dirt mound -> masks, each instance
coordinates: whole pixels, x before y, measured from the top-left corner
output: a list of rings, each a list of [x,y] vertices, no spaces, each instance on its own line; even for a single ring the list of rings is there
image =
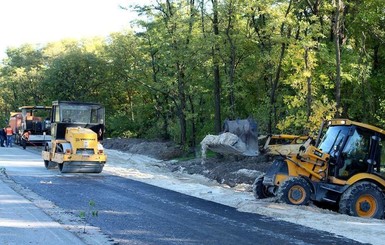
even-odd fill
[[[131,153],[139,154],[149,156],[161,160],[165,160],[165,168],[172,172],[179,171],[191,174],[197,174],[205,176],[222,184],[226,184],[232,187],[243,184],[252,185],[257,176],[265,172],[271,163],[271,159],[266,156],[249,157],[229,156],[216,157],[206,158],[203,164],[201,157],[188,160],[168,161],[180,157],[184,154],[174,143],[167,141],[152,141],[140,139],[113,138],[115,139],[107,139],[103,141],[104,148],[113,149]]]
[[[144,155],[161,160],[169,160],[174,159],[180,157],[183,153],[177,145],[172,142],[168,141],[151,141],[142,139],[130,138],[113,138],[111,139],[107,139],[103,140],[103,146],[108,149],[112,149],[138,154]]]

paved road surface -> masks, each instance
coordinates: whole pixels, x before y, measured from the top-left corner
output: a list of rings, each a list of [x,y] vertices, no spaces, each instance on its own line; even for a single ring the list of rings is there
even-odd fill
[[[46,170],[39,155],[31,151],[13,148],[6,153],[0,155],[1,164],[6,167],[8,175],[15,181],[65,210],[76,215],[88,209],[90,200],[94,201],[99,213],[98,217],[92,217],[88,220],[92,225],[100,227],[102,231],[119,244],[152,244],[156,245],[181,244],[218,244],[225,245],[240,244],[244,245],[267,244],[361,244],[351,240],[286,222],[278,221],[259,215],[239,212],[233,208],[189,196],[128,179],[112,175],[106,172],[99,174],[70,174],[62,175],[56,170]]]

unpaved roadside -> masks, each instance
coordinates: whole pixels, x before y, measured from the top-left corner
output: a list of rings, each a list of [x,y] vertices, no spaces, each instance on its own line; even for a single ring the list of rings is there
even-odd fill
[[[304,206],[295,206],[275,202],[274,199],[268,199],[256,200],[251,192],[248,191],[249,185],[245,184],[240,184],[232,188],[225,184],[220,184],[216,181],[197,174],[188,174],[182,169],[172,172],[167,169],[167,161],[156,160],[146,156],[129,153],[113,150],[106,150],[109,157],[109,163],[106,167],[105,170],[120,176],[132,179],[156,186],[199,198],[236,208],[239,212],[256,213],[277,219],[277,223],[281,220],[320,230],[320,239],[322,239],[322,231],[333,233],[337,236],[343,236],[363,243],[377,245],[382,245],[385,238],[385,233],[382,232],[385,225],[385,220],[367,219],[343,215],[326,209],[322,209],[314,205]]]
[[[156,159],[165,161],[165,168],[172,172],[177,171],[182,171],[190,175],[195,174],[202,175],[219,183],[234,187],[238,185],[251,185],[257,176],[266,171],[270,165],[272,161],[269,157],[265,156],[251,157],[241,157],[229,156],[220,158],[214,157],[209,157],[203,161],[199,150],[196,154],[196,157],[184,157],[182,152],[178,146],[169,141],[151,140],[124,138],[115,138],[111,139],[105,139],[103,142],[104,148],[117,150],[128,153],[145,155]],[[177,158],[182,158],[185,160],[172,161],[168,161]]]
[[[322,231],[330,232],[342,236],[367,244],[382,245],[385,237],[382,231],[385,224],[385,220],[367,219],[343,215],[327,209],[320,208],[314,205],[304,206],[295,206],[277,203],[273,200],[255,200],[251,192],[251,185],[257,176],[266,170],[271,163],[270,159],[262,157],[244,158],[227,158],[219,159],[211,158],[202,165],[202,159],[199,157],[185,161],[167,161],[145,158],[132,154],[128,148],[109,151],[110,156],[114,158],[112,162],[120,162],[115,160],[116,156],[120,159],[130,159],[130,162],[137,162],[128,168],[117,166],[112,166],[114,172],[124,176],[158,186],[237,208],[240,212],[256,213],[320,230],[320,239],[322,239]],[[151,149],[149,154],[143,151],[139,154],[149,155],[156,155]],[[104,144],[106,148],[111,147],[107,140]],[[163,145],[159,141],[156,145]],[[113,140],[117,143],[121,140]],[[201,179],[205,176],[209,179]],[[127,144],[127,140],[122,140]]]

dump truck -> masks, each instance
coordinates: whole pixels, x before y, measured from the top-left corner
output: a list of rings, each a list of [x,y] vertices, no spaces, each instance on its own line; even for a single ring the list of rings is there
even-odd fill
[[[11,112],[10,116],[9,123],[13,130],[14,136],[14,142],[20,145],[22,136],[24,132],[29,131],[30,133],[28,142],[32,144],[43,144],[51,140],[50,132],[51,132],[50,118],[51,114],[51,106],[42,106],[38,105],[36,106],[25,106],[19,107],[20,112]]]
[[[101,143],[104,134],[105,126],[105,108],[101,105],[97,103],[92,103],[68,101],[55,101],[52,103],[51,126],[51,141],[46,143],[42,152],[45,168],[50,169],[58,167],[61,173],[101,173],[106,162],[107,156]]]
[[[385,146],[385,130],[368,124],[357,122],[347,119],[334,119],[323,122],[314,145],[300,146],[299,153],[289,155],[275,160],[266,173],[256,178],[253,187],[253,194],[258,199],[275,197],[278,201],[294,205],[306,205],[313,201],[319,204],[328,204],[336,207],[340,213],[355,216],[380,219],[384,217],[385,201]]]

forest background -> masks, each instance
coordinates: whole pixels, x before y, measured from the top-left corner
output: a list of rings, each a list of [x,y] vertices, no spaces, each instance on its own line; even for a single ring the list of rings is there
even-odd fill
[[[50,105],[55,100],[75,100],[101,103],[106,106],[106,131],[108,137],[138,137],[142,138],[172,140],[187,149],[194,149],[205,135],[220,133],[224,119],[253,118],[257,123],[261,134],[279,133],[300,134],[313,134],[324,119],[341,117],[373,124],[385,128],[385,85],[383,78],[385,71],[385,6],[382,0],[219,0],[159,0],[154,4],[143,6],[129,6],[146,18],[135,20],[135,29],[111,34],[107,37],[97,37],[90,39],[67,39],[42,45],[27,44],[7,49],[7,55],[0,64],[0,119],[3,123],[9,117],[9,113],[25,105]]]

